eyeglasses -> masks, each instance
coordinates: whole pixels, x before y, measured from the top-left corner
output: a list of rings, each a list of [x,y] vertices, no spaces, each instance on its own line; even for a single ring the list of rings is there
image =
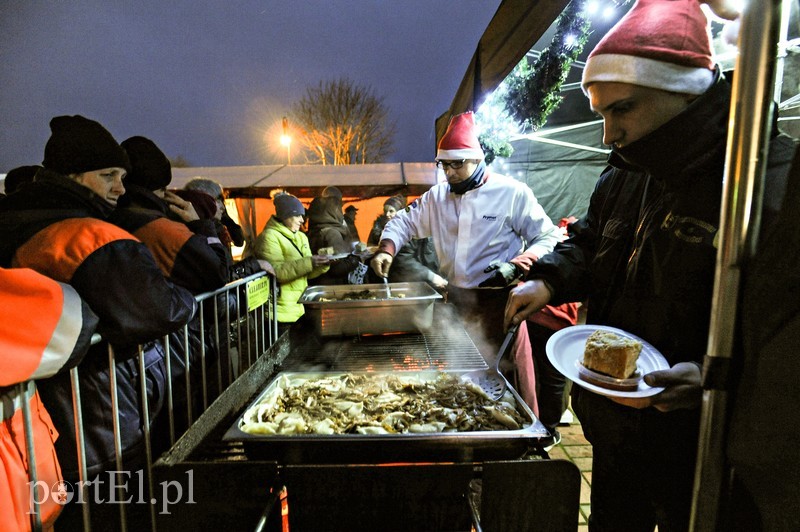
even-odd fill
[[[451,161],[436,160],[436,166],[445,170],[447,170],[447,168],[451,168],[455,170],[462,168],[466,160],[465,159],[461,160]]]

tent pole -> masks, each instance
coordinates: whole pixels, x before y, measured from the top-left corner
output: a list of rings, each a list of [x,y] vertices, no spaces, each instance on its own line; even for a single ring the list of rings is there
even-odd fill
[[[763,181],[766,165],[766,151],[770,134],[776,48],[779,30],[780,0],[767,0],[763,2],[749,2],[741,16],[739,51],[732,90],[731,111],[724,176],[719,240],[708,344],[703,371],[703,394],[697,464],[694,484],[690,531],[717,531],[724,520],[723,494],[727,491],[728,477],[725,456],[725,446],[727,434],[731,358],[734,352],[735,329],[742,265],[753,254],[760,221]]]

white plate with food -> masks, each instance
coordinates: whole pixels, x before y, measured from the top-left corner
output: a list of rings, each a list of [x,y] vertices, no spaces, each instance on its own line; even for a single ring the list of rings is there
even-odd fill
[[[637,336],[617,328],[599,325],[578,325],[562,329],[551,336],[546,345],[547,356],[557,370],[576,384],[588,390],[602,395],[614,397],[639,398],[651,396],[663,391],[663,387],[651,387],[644,382],[643,376],[653,371],[669,369],[669,364],[662,354],[650,344]],[[635,363],[635,372],[625,378],[617,378],[589,369],[583,365],[587,338],[597,331],[613,333],[623,338],[641,343],[641,351]]]

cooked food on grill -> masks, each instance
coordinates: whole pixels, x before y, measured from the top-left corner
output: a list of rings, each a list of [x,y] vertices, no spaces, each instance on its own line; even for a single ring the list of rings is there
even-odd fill
[[[341,300],[354,300],[377,299],[374,295],[371,294],[370,290],[364,290],[360,291],[345,292],[342,296]]]
[[[428,380],[418,375],[386,374],[356,374],[348,373],[316,378],[292,378],[282,374],[258,404],[252,406],[243,416],[240,429],[246,433],[283,435],[302,434],[382,434],[511,430],[520,429],[529,424],[519,412],[513,396],[509,392],[498,402],[492,402],[481,388],[468,379],[441,372]]]
[[[628,379],[636,372],[636,363],[642,349],[642,342],[608,331],[596,330],[587,339],[584,353],[583,366],[589,369],[619,379]]]
[[[341,301],[364,300],[373,300],[386,299],[385,292],[380,294],[380,295],[373,291],[369,290],[363,290],[359,291],[352,291],[343,293],[340,297],[336,298],[325,297],[321,297],[317,300],[320,302]],[[402,298],[406,297],[404,293],[399,293],[387,299]]]

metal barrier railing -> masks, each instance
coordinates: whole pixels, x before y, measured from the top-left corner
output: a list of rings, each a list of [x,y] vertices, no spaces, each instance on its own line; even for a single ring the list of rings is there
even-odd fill
[[[229,283],[220,289],[197,296],[198,312],[191,322],[183,327],[181,334],[174,333],[152,343],[138,346],[137,360],[140,425],[144,449],[144,469],[139,476],[139,500],[149,507],[150,530],[156,531],[156,499],[151,469],[158,449],[154,447],[153,432],[158,432],[159,440],[166,437],[170,448],[210,403],[277,340],[277,280],[264,272],[260,273]],[[89,531],[92,527],[90,490],[94,480],[89,478],[89,466],[87,462],[87,434],[85,425],[79,366],[70,370],[77,462],[78,481],[73,495],[81,506],[83,529]],[[118,367],[113,348],[108,345],[108,360],[115,471],[103,471],[116,479],[108,485],[116,488],[118,501],[125,501],[127,484],[125,466],[118,387]],[[16,394],[21,400],[28,469],[30,501],[31,529],[38,531],[42,529],[38,478],[31,410],[27,399],[33,392],[33,380],[15,386]],[[167,427],[154,426],[151,411],[144,346],[157,344],[163,349],[165,370],[165,396],[162,408],[166,410]],[[259,292],[259,303],[253,305],[246,291],[257,282],[263,288],[263,278],[268,279],[267,294]],[[127,504],[117,504],[120,530],[129,530]],[[180,383],[175,380],[174,363],[178,362],[178,353],[183,366],[183,379]],[[100,335],[93,335],[93,346],[102,341]],[[153,417],[163,419],[163,412],[158,408]],[[211,371],[216,378],[208,379]],[[182,391],[180,399],[175,394]],[[216,386],[209,386],[211,379]],[[147,499],[142,498],[146,489]],[[209,317],[214,318],[209,326]]]

